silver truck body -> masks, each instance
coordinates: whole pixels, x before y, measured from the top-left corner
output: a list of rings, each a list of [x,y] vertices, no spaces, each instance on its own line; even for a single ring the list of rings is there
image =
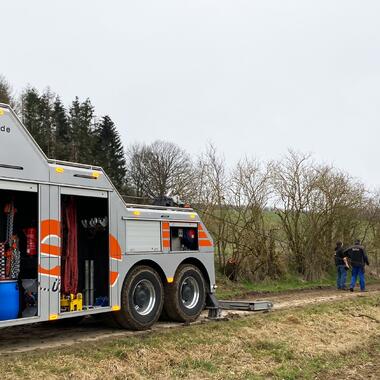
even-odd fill
[[[212,293],[215,286],[213,247],[212,238],[196,212],[191,209],[156,207],[126,204],[101,167],[51,160],[47,158],[13,111],[8,105],[0,104],[0,190],[36,193],[38,200],[38,312],[36,316],[0,321],[0,327],[24,324],[120,310],[122,285],[132,267],[141,263],[153,266],[168,283],[172,282],[179,265],[184,262],[192,263],[202,270],[207,284],[207,291]],[[95,307],[80,311],[62,312],[60,305],[61,273],[61,200],[63,195],[69,195],[107,200],[108,204],[109,262],[109,304],[104,307]],[[171,226],[190,226],[198,231],[198,249],[194,251],[171,251],[168,233]],[[153,243],[148,248],[144,245],[145,232]],[[133,230],[133,236],[127,239],[127,235]],[[134,245],[130,246],[132,239]]]

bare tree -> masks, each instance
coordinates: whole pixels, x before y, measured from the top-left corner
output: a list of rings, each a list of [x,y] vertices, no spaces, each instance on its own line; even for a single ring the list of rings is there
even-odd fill
[[[309,155],[304,155],[290,151],[288,155],[282,161],[273,163],[271,176],[275,197],[275,210],[281,221],[283,232],[288,242],[289,248],[292,254],[293,261],[296,271],[303,274],[305,266],[305,245],[306,227],[304,221],[304,213],[308,210],[309,204],[308,204],[313,188],[315,173],[308,171],[308,165]]]
[[[227,171],[224,158],[219,155],[213,145],[209,145],[205,153],[198,160],[197,207],[213,236],[220,270],[232,279],[236,279],[238,275],[257,280],[270,276],[275,277],[281,272],[275,242],[275,228],[267,222],[266,209],[270,193],[269,169],[257,161],[245,159],[241,160],[231,172]]]
[[[228,208],[225,202],[229,185],[229,180],[226,168],[224,157],[218,155],[216,148],[211,143],[206,150],[198,159],[194,186],[196,190],[193,202],[195,206],[201,214],[214,239],[218,261],[218,266],[221,271],[225,268],[228,253],[227,250],[227,241],[225,237],[227,230],[227,216]]]
[[[127,151],[128,163],[128,175],[129,185],[134,189],[136,196],[147,197],[161,197],[169,194],[178,195],[187,200],[194,191],[193,181],[194,177],[194,170],[192,162],[188,153],[173,143],[161,141],[156,141],[149,145],[143,144],[136,144],[131,146]]]
[[[364,187],[346,174],[338,171],[331,167],[318,165],[312,161],[310,156],[290,151],[282,161],[274,163],[272,167],[272,180],[276,203],[276,212],[280,219],[284,235],[287,239],[295,270],[309,280],[320,278],[323,273],[332,265],[332,255],[333,243],[335,239],[353,240],[353,236],[359,236],[363,221],[361,214],[364,205],[365,193]]]
[[[363,214],[363,218],[365,221],[365,225],[364,232],[362,236],[362,240],[365,245],[370,256],[371,270],[371,274],[380,277],[380,191],[378,190],[372,194],[367,200],[367,203]]]
[[[229,228],[228,241],[232,248],[232,257],[236,266],[236,270],[247,278],[254,280],[261,280],[267,277],[276,278],[281,272],[278,253],[275,242],[274,230],[268,222],[266,210],[271,192],[269,172],[268,168],[253,160],[244,159],[238,163],[232,173],[228,202],[230,209],[228,216]]]

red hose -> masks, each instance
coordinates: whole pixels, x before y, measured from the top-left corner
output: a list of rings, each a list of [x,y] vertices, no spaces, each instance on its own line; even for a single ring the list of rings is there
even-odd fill
[[[64,246],[63,258],[65,258],[64,262],[63,281],[63,293],[68,294],[77,294],[78,282],[78,261],[77,228],[77,212],[75,199],[71,197],[63,212],[64,217],[64,221],[67,231],[66,239]]]

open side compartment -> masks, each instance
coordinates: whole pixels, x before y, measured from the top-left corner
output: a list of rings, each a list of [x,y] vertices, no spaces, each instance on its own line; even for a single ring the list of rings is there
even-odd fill
[[[108,199],[71,195],[61,195],[62,240],[61,271],[61,312],[69,312],[85,310],[109,306],[109,226]]]
[[[170,251],[178,252],[179,251],[197,251],[199,248],[198,241],[198,237],[197,224],[193,223],[194,224],[178,223],[171,223],[170,228]]]
[[[33,317],[38,315],[38,294],[39,290],[38,281],[38,220],[39,216],[38,209],[38,192],[33,192],[0,189],[0,320],[10,320],[20,318]]]

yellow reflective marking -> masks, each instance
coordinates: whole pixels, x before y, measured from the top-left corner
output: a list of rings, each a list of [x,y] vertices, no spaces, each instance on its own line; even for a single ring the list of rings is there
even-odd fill
[[[63,173],[64,173],[64,168],[60,167],[56,167],[55,171],[60,174]]]
[[[112,307],[112,311],[117,311],[121,310],[121,307],[119,305],[115,305],[113,306]]]
[[[133,211],[133,215],[139,216],[141,214],[140,211]]]
[[[167,282],[169,283],[173,283],[174,282],[174,278],[172,277],[167,277]]]
[[[58,314],[52,314],[49,316],[49,320],[57,320],[58,318]]]

